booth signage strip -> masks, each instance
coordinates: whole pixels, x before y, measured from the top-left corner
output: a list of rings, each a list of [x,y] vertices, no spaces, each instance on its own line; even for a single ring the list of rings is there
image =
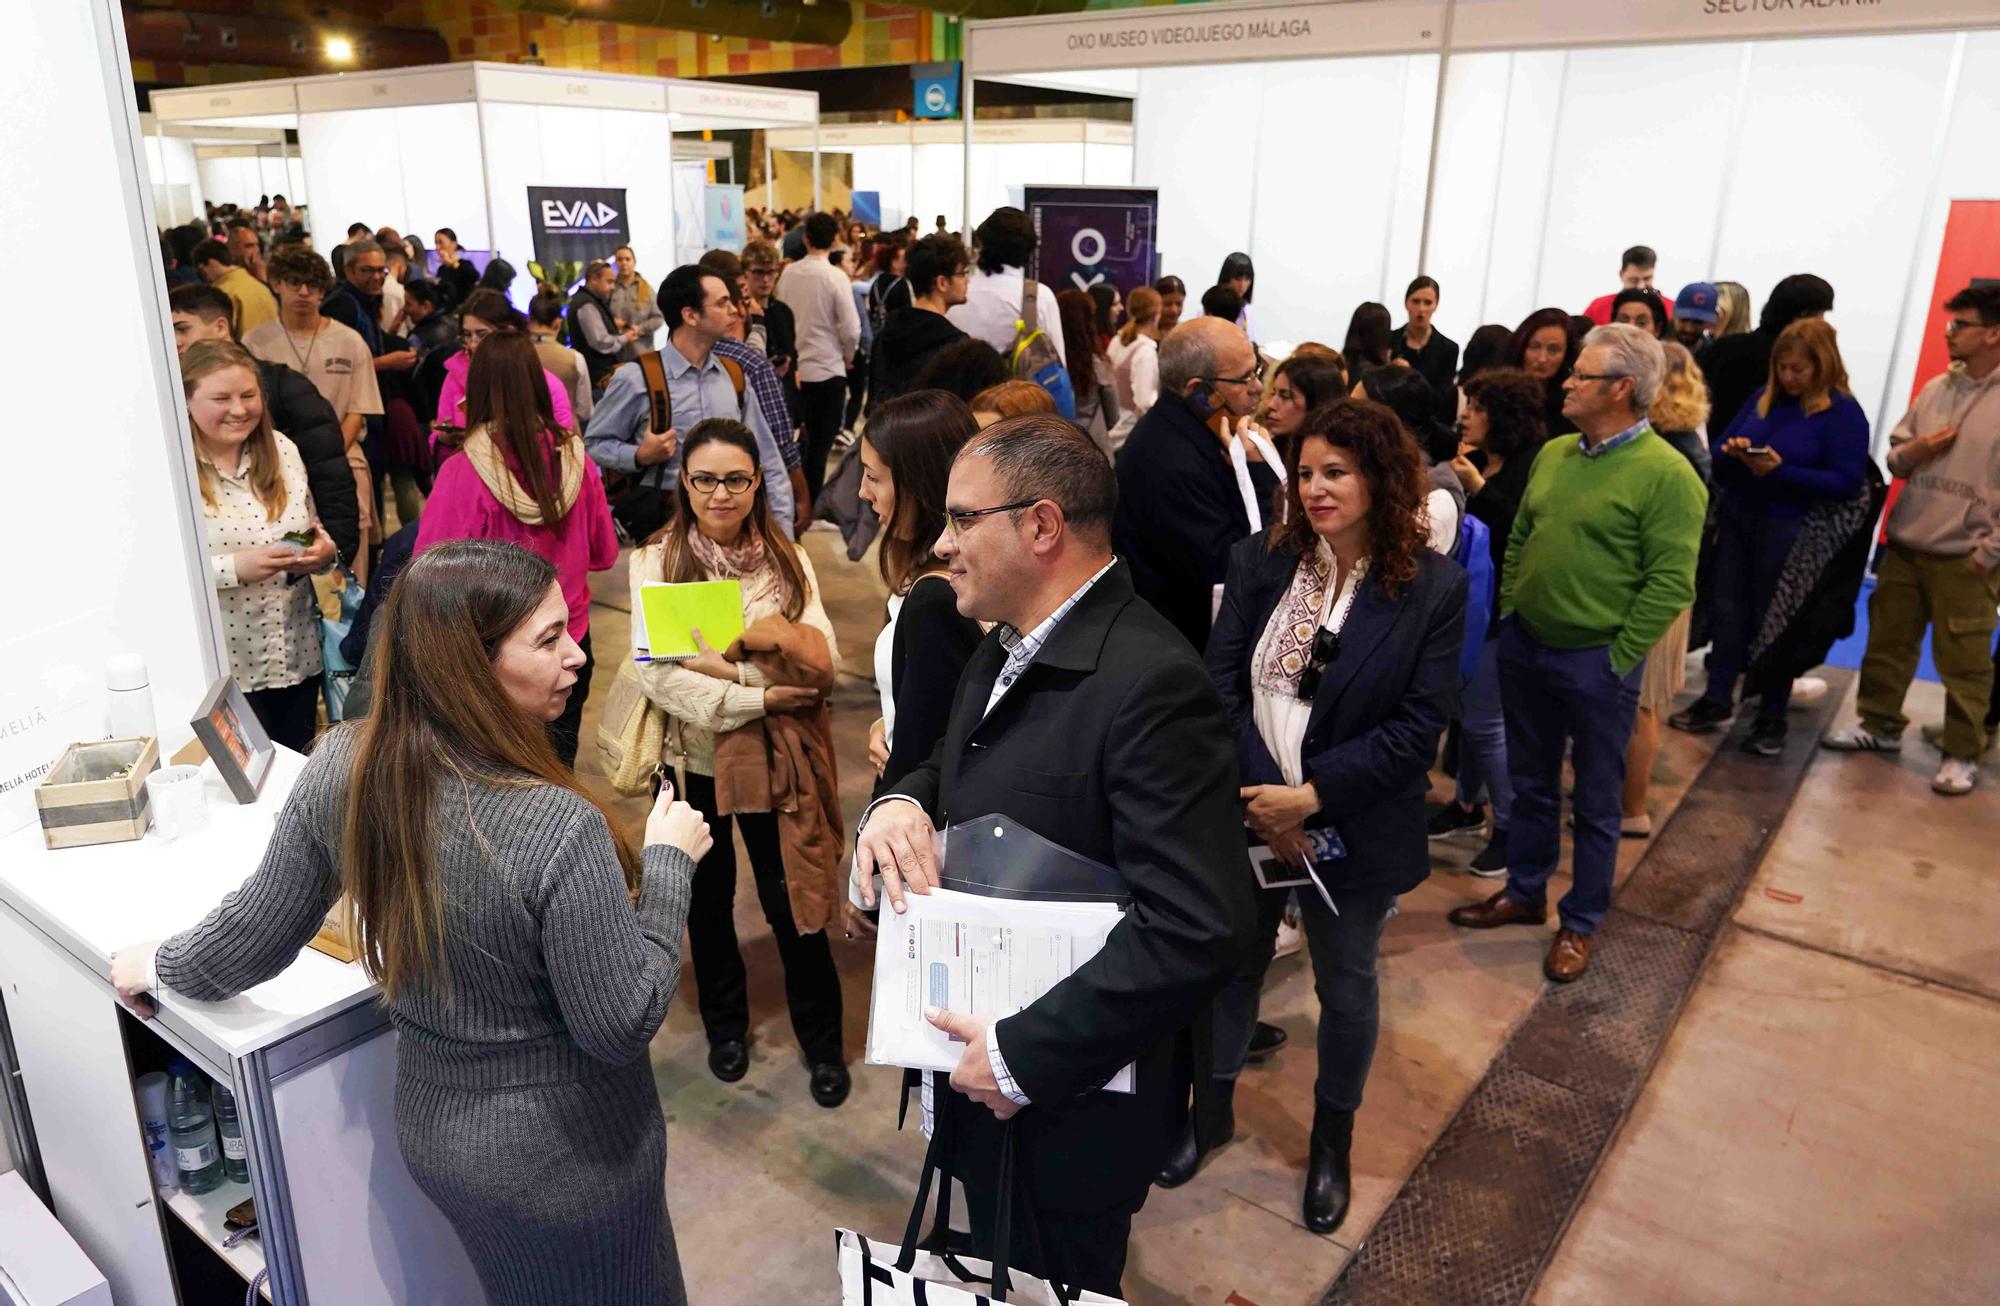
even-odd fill
[[[973,22],[965,25],[965,68],[975,76],[1409,53],[1576,48],[1598,45],[1747,40],[2000,27],[2000,5],[1991,0],[1616,0],[1454,0],[1447,46],[1446,4],[1438,0],[1356,0],[1352,3],[1249,7],[1227,4],[1174,6]]]

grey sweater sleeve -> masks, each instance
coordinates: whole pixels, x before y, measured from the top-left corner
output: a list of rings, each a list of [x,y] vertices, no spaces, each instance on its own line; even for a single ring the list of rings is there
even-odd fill
[[[657,845],[644,848],[641,890],[636,907],[627,892],[609,829],[595,811],[577,815],[546,868],[540,905],[543,957],[565,1025],[579,1048],[602,1061],[619,1066],[642,1058],[666,1016],[681,972],[681,940],[689,905],[694,862],[680,849]]]
[[[286,799],[259,867],[243,884],[229,894],[198,924],[161,944],[155,959],[160,981],[167,987],[196,1000],[218,1001],[240,993],[283,972],[318,931],[339,893],[339,879],[329,847],[322,840],[317,814],[324,811],[348,762],[347,749],[323,743]]]

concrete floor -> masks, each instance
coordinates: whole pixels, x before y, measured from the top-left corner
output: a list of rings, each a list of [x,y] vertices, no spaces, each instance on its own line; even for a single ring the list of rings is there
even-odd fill
[[[2000,957],[1976,878],[2000,829],[1991,789],[1946,806],[1926,789],[1934,759],[1920,743],[1905,760],[1822,758],[1538,1292],[1539,1301],[1877,1301],[1898,1286],[1926,1301],[1994,1300],[2000,1287],[2000,1249],[1979,1246],[2000,1205],[1984,1178],[2000,1171],[2000,1138],[1984,1128],[2000,1041]],[[1299,1221],[1298,1205],[1310,1120],[1315,1000],[1303,955],[1278,960],[1267,987],[1263,1014],[1289,1031],[1291,1044],[1239,1086],[1237,1140],[1183,1190],[1157,1191],[1137,1218],[1125,1287],[1131,1302],[1270,1306],[1317,1301],[1539,993],[1546,936],[1525,929],[1473,935],[1450,928],[1443,913],[1498,886],[1462,873],[1477,839],[1433,844],[1434,876],[1404,900],[1382,946],[1382,1037],[1355,1139],[1355,1207],[1335,1236],[1312,1236]],[[854,1095],[836,1112],[813,1106],[784,1008],[775,948],[747,885],[739,895],[738,925],[752,981],[752,1071],[736,1085],[708,1075],[691,971],[653,1050],[654,1068],[670,1124],[667,1186],[691,1298],[699,1303],[785,1295],[828,1301],[832,1290],[831,1230],[845,1225],[877,1238],[900,1236],[922,1157],[921,1135],[895,1129],[898,1073],[856,1064]],[[883,599],[872,556],[850,565],[835,534],[808,535],[846,670],[832,700],[849,828],[866,799],[865,735],[878,710],[869,670]],[[1652,795],[1657,828],[1704,765],[1714,742],[1666,731]],[[872,947],[835,938],[851,1056],[863,1044]],[[608,654],[628,640],[624,566],[597,577],[593,643]],[[597,693],[586,708],[583,771],[593,771]],[[1621,847],[1621,877],[1645,854],[1644,840]],[[644,804],[621,804],[636,824]]]

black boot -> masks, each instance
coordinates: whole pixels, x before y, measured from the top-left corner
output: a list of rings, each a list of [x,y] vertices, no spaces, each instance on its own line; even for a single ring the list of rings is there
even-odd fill
[[[1235,1126],[1233,1104],[1234,1080],[1214,1079],[1198,1113],[1191,1111],[1181,1138],[1156,1177],[1156,1183],[1163,1188],[1176,1188],[1188,1182],[1196,1173],[1205,1157],[1228,1143],[1233,1136]]]
[[[1305,1225],[1314,1233],[1329,1234],[1340,1226],[1348,1210],[1351,1193],[1350,1155],[1354,1116],[1352,1112],[1336,1112],[1316,1105],[1309,1152],[1309,1165],[1304,1189],[1303,1212]]]

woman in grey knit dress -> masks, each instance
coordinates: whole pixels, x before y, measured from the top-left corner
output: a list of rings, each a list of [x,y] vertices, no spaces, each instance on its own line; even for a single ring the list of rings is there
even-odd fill
[[[293,962],[343,890],[351,898],[369,972],[380,984],[398,1035],[396,1110],[400,1148],[413,1177],[456,1227],[493,1306],[649,1306],[686,1300],[664,1194],[665,1126],[646,1052],[676,989],[691,877],[711,838],[701,817],[663,791],[637,856],[551,751],[543,725],[560,714],[584,655],[567,634],[567,610],[553,566],[516,545],[462,540],[431,549],[401,572],[384,610],[373,715],[325,735],[285,804],[261,867],[198,925],[151,949],[126,949],[113,962],[113,982],[130,998],[162,985],[199,1000],[221,1000],[275,976]]]

